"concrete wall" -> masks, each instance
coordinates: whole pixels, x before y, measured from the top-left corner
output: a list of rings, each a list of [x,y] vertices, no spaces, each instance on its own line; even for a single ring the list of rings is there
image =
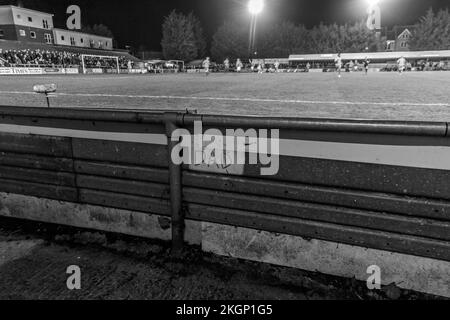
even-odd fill
[[[380,267],[382,273],[381,278],[383,285],[394,283],[402,288],[441,296],[450,297],[450,262],[443,261],[396,253],[353,246],[318,240],[310,240],[299,237],[263,232],[242,228],[226,226],[208,223],[203,223],[202,230],[202,247],[204,251],[220,255],[290,267],[310,271],[316,271],[321,273],[367,281],[369,276],[366,272],[369,266],[376,265]]]
[[[357,279],[366,281],[369,276],[366,272],[369,266],[376,265],[381,268],[383,285],[396,283],[399,287],[436,295],[450,297],[450,262],[407,255],[317,240],[310,240],[299,237],[277,234],[215,224],[187,221],[186,240],[191,244],[201,245],[204,251],[220,255],[319,272],[332,275]],[[168,241],[172,238],[169,219],[143,213],[56,201],[12,194],[0,193],[0,216],[12,217],[112,232]]]
[[[171,237],[170,219],[154,215],[144,213],[113,209],[95,206],[83,205],[19,195],[12,194],[0,193],[0,216],[19,218],[35,221],[59,224],[83,228],[112,232],[158,240],[170,241]],[[196,245],[201,245],[201,223],[187,221],[186,226],[186,241],[191,244]]]
[[[12,12],[14,21],[14,24],[18,25],[23,26],[34,28],[46,29],[50,31],[53,29],[53,15],[48,13],[40,12],[23,8],[11,7]],[[46,22],[44,25],[44,20]]]
[[[14,24],[14,18],[13,20],[12,10],[8,7],[0,7],[0,25],[10,25]]]

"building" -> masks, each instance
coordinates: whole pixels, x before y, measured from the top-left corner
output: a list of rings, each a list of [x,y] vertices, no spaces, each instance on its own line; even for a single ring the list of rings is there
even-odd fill
[[[403,27],[395,26],[393,30],[387,33],[387,38],[393,40],[387,40],[386,45],[386,50],[391,52],[396,51],[410,51],[410,46],[409,44],[413,36],[412,29],[413,31],[414,26]],[[401,31],[399,34],[399,29]]]
[[[53,37],[55,45],[61,45],[78,47],[93,48],[98,49],[113,50],[113,39],[111,38],[89,34],[71,30],[66,30],[54,28],[53,31]]]
[[[409,43],[413,35],[412,34],[409,29],[405,29],[397,38],[396,43],[396,51],[407,51],[411,48],[409,48]]]
[[[53,15],[33,10],[11,6],[0,6],[0,39],[27,42],[49,44],[53,44]]]
[[[8,5],[6,6],[0,6],[0,40],[10,40],[23,42],[27,42],[77,47],[109,50],[113,50],[113,40],[112,38],[88,34],[77,31],[54,28],[53,19],[53,15],[39,11]]]

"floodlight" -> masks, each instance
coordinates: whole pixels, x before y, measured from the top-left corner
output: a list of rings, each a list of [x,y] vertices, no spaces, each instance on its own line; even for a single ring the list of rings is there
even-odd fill
[[[382,1],[380,0],[367,0],[369,4],[371,7],[376,6]]]
[[[250,0],[248,4],[248,8],[250,13],[253,15],[257,15],[259,14],[263,11],[264,7],[264,0]]]

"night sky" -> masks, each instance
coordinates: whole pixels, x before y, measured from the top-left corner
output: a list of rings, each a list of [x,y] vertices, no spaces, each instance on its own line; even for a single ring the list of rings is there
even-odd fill
[[[69,4],[77,4],[81,7],[83,24],[90,24],[103,23],[111,29],[120,47],[130,45],[136,48],[143,44],[148,50],[160,50],[161,32],[161,25],[165,16],[175,9],[186,13],[193,11],[200,18],[209,41],[212,35],[223,21],[230,18],[245,21],[250,20],[246,7],[247,0],[101,0],[22,0],[24,7],[49,12],[55,14],[55,27],[65,27],[66,14],[65,10]],[[367,0],[266,0],[266,8],[260,19],[260,27],[267,27],[279,21],[288,20],[311,27],[322,21],[326,23],[336,22],[341,23],[354,21],[362,19],[366,15]],[[450,7],[450,0],[383,0],[381,4],[383,26],[402,25],[408,25],[413,23],[431,7],[435,9]],[[0,4],[16,4],[17,1],[0,0]]]

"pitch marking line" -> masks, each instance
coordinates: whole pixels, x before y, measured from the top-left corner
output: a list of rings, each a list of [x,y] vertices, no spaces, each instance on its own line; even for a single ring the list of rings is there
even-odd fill
[[[450,106],[450,103],[424,103],[402,102],[379,102],[357,101],[328,101],[294,100],[273,99],[255,98],[244,98],[222,97],[207,97],[185,96],[153,95],[132,95],[110,94],[73,93],[57,93],[53,96],[84,97],[115,98],[120,98],[166,100],[186,100],[209,101],[247,102],[264,103],[277,103],[300,104],[325,105],[325,104],[338,105],[364,105],[387,106],[407,106],[430,107],[446,107]],[[35,95],[35,92],[5,91],[0,91],[0,94]]]

